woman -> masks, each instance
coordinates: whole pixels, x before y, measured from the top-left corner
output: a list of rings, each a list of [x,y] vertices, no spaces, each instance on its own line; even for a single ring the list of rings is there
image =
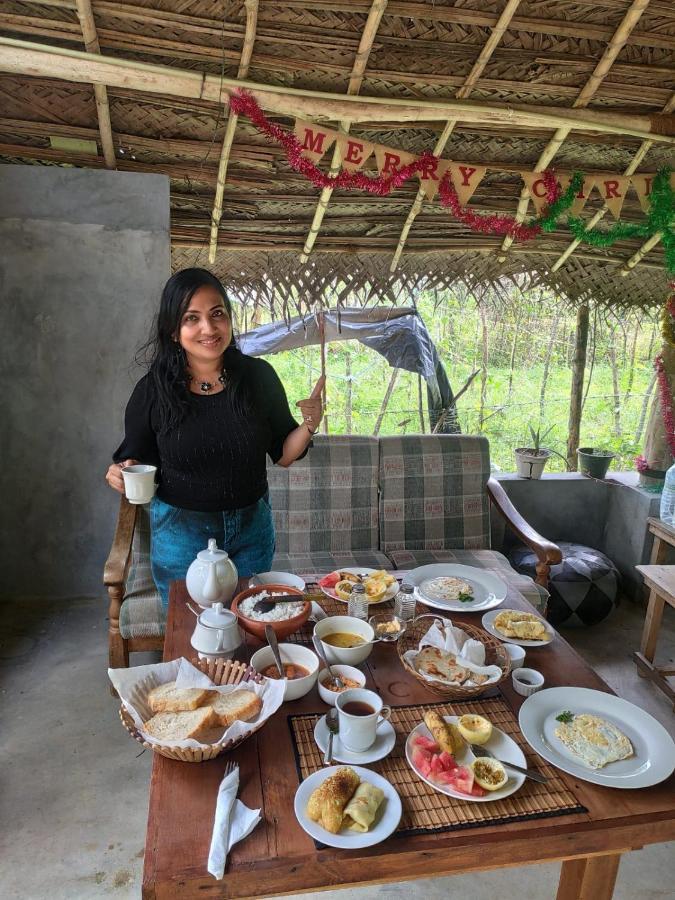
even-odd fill
[[[285,391],[275,371],[266,361],[246,356],[238,350],[233,333],[231,304],[220,281],[205,269],[193,268],[174,273],[164,288],[149,347],[152,355],[149,371],[136,385],[126,408],[124,438],[105,477],[110,487],[124,494],[122,468],[138,462],[159,467],[159,485],[151,507],[152,538],[151,559],[153,577],[166,608],[170,582],[184,577],[191,562],[212,537],[229,553],[242,579],[271,568],[275,541],[266,474],[266,455],[285,468],[303,455],[322,417],[321,378],[308,399],[298,402],[304,422],[299,426],[290,413]]]

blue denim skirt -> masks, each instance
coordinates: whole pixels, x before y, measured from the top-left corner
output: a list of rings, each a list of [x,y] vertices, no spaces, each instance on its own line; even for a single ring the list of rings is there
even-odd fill
[[[168,607],[169,588],[172,581],[185,578],[187,570],[199,551],[206,549],[210,538],[215,538],[219,548],[227,551],[235,565],[240,578],[270,570],[275,548],[275,536],[268,494],[255,503],[241,509],[218,512],[199,512],[175,507],[154,496],[151,507],[151,562],[152,574],[164,607]]]

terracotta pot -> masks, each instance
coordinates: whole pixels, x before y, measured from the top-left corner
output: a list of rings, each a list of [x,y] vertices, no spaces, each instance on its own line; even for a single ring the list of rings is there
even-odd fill
[[[551,451],[543,449],[536,451],[531,448],[516,448],[515,453],[517,470],[517,474],[521,477],[529,479],[540,479],[547,461],[551,454]]]
[[[300,598],[304,597],[303,591],[282,584],[265,584],[246,589],[238,594],[232,602],[231,609],[237,616],[240,627],[250,634],[265,642],[265,625],[271,625],[278,639],[285,638],[299,629],[308,619],[311,612],[311,602],[305,601],[305,609],[298,615],[292,618],[273,622],[258,621],[247,617],[239,611],[239,603],[243,600],[263,592],[290,595],[296,595]]]

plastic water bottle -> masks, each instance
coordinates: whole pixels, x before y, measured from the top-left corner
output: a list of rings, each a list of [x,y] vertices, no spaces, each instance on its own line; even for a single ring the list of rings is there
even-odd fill
[[[660,504],[660,519],[670,526],[675,526],[675,462],[668,470],[665,477],[665,481]]]

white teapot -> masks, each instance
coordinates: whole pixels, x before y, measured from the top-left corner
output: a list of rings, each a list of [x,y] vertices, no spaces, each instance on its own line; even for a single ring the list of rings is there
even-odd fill
[[[196,650],[200,658],[215,659],[228,659],[232,657],[235,650],[242,644],[242,637],[239,629],[236,615],[229,610],[224,609],[223,604],[219,602],[199,614],[191,640],[192,647]]]
[[[200,607],[207,608],[216,603],[229,604],[234,594],[237,585],[238,575],[237,569],[226,551],[217,549],[217,543],[215,539],[208,539],[208,549],[199,552],[187,571],[186,584],[189,595]]]

